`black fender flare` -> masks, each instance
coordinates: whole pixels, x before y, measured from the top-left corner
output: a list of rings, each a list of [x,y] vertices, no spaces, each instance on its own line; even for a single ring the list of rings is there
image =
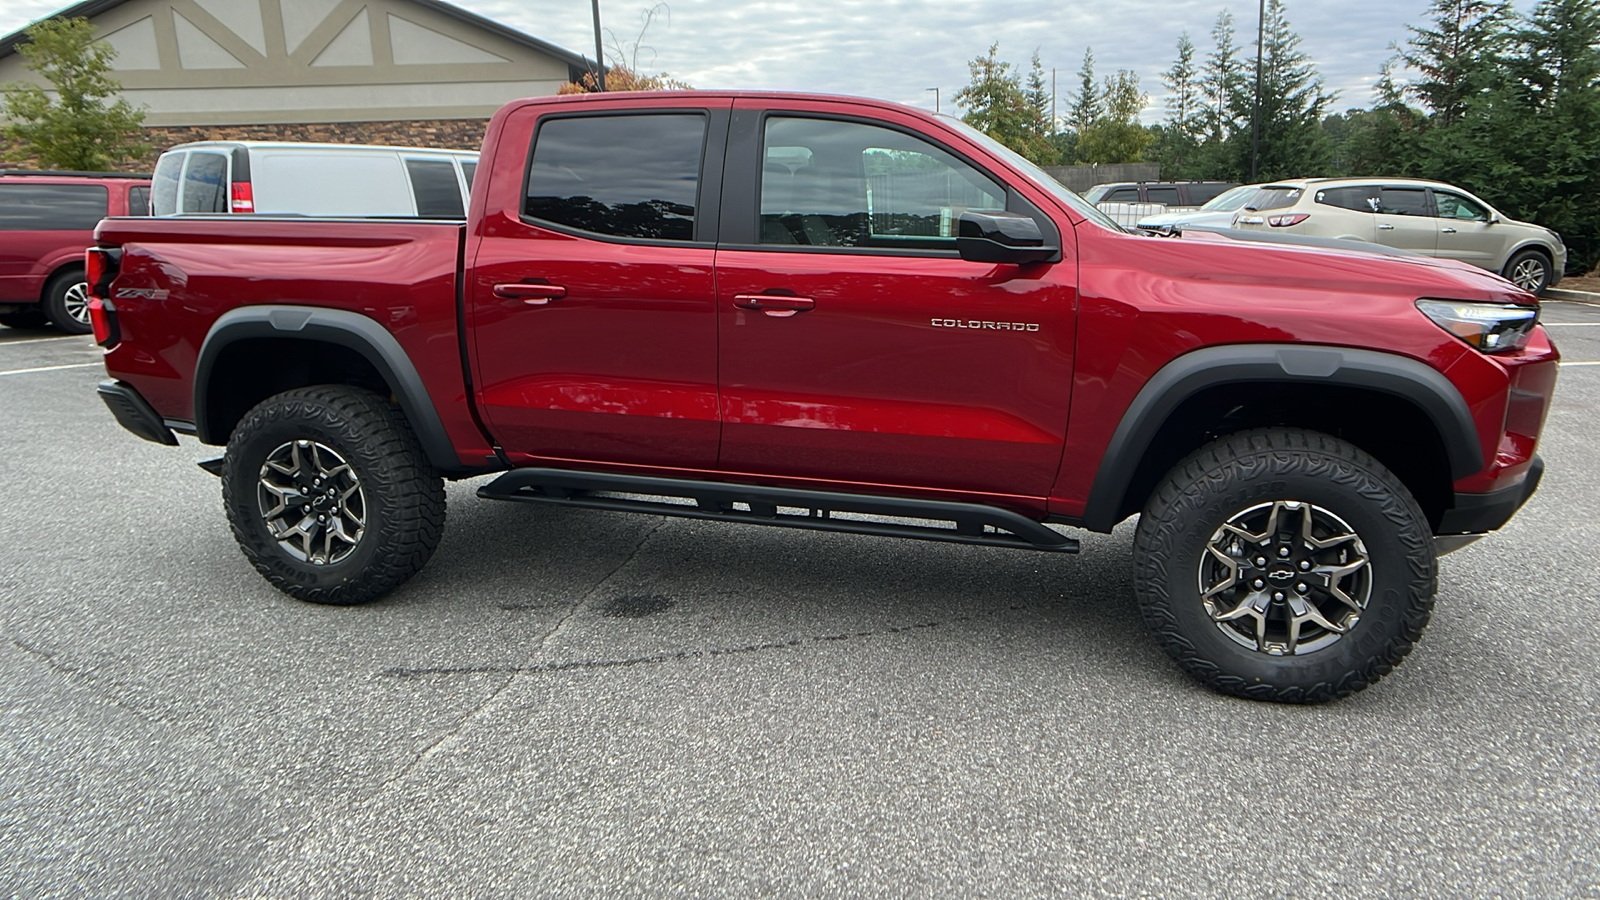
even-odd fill
[[[1218,385],[1257,382],[1292,382],[1360,388],[1393,395],[1416,405],[1430,419],[1447,452],[1453,481],[1481,471],[1484,463],[1479,437],[1467,404],[1455,386],[1436,369],[1413,359],[1379,351],[1294,344],[1249,344],[1211,347],[1192,351],[1165,364],[1142,388],[1124,414],[1105,451],[1082,518],[1085,528],[1108,533],[1117,523],[1124,497],[1144,455],[1162,426],[1183,403],[1201,391]]]
[[[196,365],[193,389],[196,435],[203,443],[224,444],[228,435],[217,435],[208,420],[207,396],[213,368],[224,350],[236,341],[258,338],[291,338],[325,342],[350,349],[360,354],[390,385],[402,411],[434,468],[450,473],[463,467],[419,373],[394,336],[374,319],[358,313],[341,310],[290,305],[257,305],[230,310],[215,321],[202,342]]]

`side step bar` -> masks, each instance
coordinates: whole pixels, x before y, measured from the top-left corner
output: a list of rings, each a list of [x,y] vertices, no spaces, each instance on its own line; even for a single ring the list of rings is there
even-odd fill
[[[985,505],[710,482],[526,467],[508,472],[477,491],[484,498],[756,524],[1056,552],[1078,553],[1079,542],[1015,512]],[[949,527],[861,518],[855,516],[889,517],[951,523]]]

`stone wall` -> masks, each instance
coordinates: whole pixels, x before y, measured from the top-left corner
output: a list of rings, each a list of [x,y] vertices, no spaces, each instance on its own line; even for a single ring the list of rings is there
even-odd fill
[[[152,171],[159,155],[173,145],[193,141],[222,140],[295,141],[352,144],[373,144],[448,149],[479,150],[488,119],[447,119],[438,120],[292,124],[197,126],[152,126],[144,129],[144,136],[150,147],[150,152],[142,162],[117,167],[123,171]],[[35,159],[3,164],[8,168],[39,168]]]

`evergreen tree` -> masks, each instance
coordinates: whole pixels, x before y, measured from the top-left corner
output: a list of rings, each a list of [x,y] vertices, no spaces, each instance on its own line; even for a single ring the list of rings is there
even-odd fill
[[[1081,135],[1101,118],[1103,108],[1095,78],[1092,48],[1088,48],[1085,52],[1083,63],[1078,74],[1080,78],[1080,89],[1074,97],[1072,106],[1069,112],[1068,123],[1072,130]]]
[[[1241,49],[1236,41],[1233,15],[1225,9],[1218,16],[1212,30],[1213,49],[1208,55],[1199,75],[1199,84],[1202,101],[1198,124],[1202,138],[1188,173],[1205,178],[1239,181],[1248,173],[1248,165],[1241,171],[1230,141],[1239,130],[1249,128],[1251,105],[1250,82],[1246,71]]]
[[[1258,180],[1323,175],[1331,164],[1332,148],[1322,129],[1322,121],[1335,96],[1325,91],[1323,82],[1313,63],[1301,48],[1302,39],[1291,29],[1282,0],[1267,0],[1263,44],[1258,50],[1263,63],[1260,96],[1260,150]],[[1250,173],[1253,152],[1250,130],[1241,128],[1232,139],[1237,171]]]
[[[970,83],[955,95],[955,102],[966,109],[963,120],[1038,164],[1056,163],[1055,147],[1045,132],[1043,116],[1022,85],[1021,77],[1010,64],[998,58],[998,43],[993,43],[985,56],[969,61]]]
[[[1195,48],[1186,31],[1177,42],[1177,58],[1173,65],[1163,76],[1162,81],[1169,93],[1166,100],[1167,118],[1157,133],[1153,153],[1168,178],[1187,178],[1191,160],[1203,134],[1203,114],[1199,72],[1195,63]]]
[[[1141,91],[1138,76],[1130,70],[1121,70],[1104,80],[1100,93],[1104,105],[1102,115],[1078,136],[1077,155],[1080,162],[1105,164],[1137,161],[1156,137],[1139,123],[1139,115],[1148,102],[1148,97]]]
[[[1024,93],[1026,99],[1035,112],[1040,125],[1040,137],[1054,133],[1056,127],[1052,119],[1051,94],[1045,81],[1039,50],[1037,48],[1032,55]]]
[[[109,75],[116,50],[95,38],[95,28],[84,18],[40,20],[27,28],[28,41],[17,48],[31,70],[42,76],[53,87],[54,99],[36,84],[18,83],[5,86],[0,112],[11,121],[0,127],[0,136],[12,145],[6,156],[20,161],[34,157],[43,167],[97,172],[140,159],[147,149],[139,137],[144,113],[119,97],[121,86]]]
[[[1482,91],[1499,83],[1501,72],[1500,59],[1512,34],[1508,27],[1514,16],[1509,0],[1433,0],[1429,10],[1433,23],[1432,27],[1407,26],[1413,35],[1400,58],[1422,76],[1409,85],[1408,90],[1435,116],[1437,124],[1449,128],[1464,114],[1469,100]]]

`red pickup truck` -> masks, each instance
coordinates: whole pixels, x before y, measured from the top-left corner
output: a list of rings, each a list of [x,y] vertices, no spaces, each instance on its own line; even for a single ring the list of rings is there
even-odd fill
[[[1137,600],[1158,641],[1188,671],[1215,690],[1280,701],[1320,701],[1362,689],[1401,662],[1426,625],[1436,589],[1438,556],[1504,524],[1534,491],[1543,467],[1534,450],[1553,391],[1558,362],[1531,295],[1478,268],[1375,248],[1126,232],[1031,164],[958,121],[885,102],[824,96],[698,92],[575,96],[514,101],[491,120],[466,222],[248,217],[105,220],[88,255],[94,324],[112,379],[98,389],[123,426],[147,439],[175,445],[175,431],[228,449],[205,466],[220,475],[227,514],[243,553],[272,584],[305,601],[354,604],[385,594],[426,564],[446,517],[442,479],[501,473],[477,492],[487,498],[1051,551],[1078,549],[1063,526],[1104,532],[1140,513],[1133,551]]]

